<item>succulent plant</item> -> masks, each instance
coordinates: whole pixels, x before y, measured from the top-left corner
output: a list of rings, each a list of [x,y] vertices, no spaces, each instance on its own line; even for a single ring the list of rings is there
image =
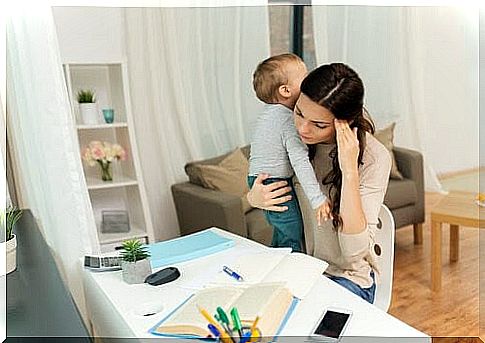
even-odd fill
[[[122,243],[122,248],[121,257],[123,261],[130,262],[134,262],[146,259],[150,257],[150,253],[146,250],[148,249],[142,245],[142,243],[137,240],[127,240]]]

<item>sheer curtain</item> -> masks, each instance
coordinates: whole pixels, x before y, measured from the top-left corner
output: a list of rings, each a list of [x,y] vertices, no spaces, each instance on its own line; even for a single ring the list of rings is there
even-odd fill
[[[141,162],[156,234],[159,239],[171,238],[179,233],[170,187],[174,183],[186,180],[184,165],[189,161],[212,157],[248,143],[252,125],[262,105],[256,98],[252,89],[252,73],[258,62],[269,56],[269,32],[267,7],[218,7],[210,8],[133,8],[124,10],[125,42],[136,134],[141,156]]]
[[[478,30],[478,23],[471,9],[444,7],[389,7],[367,6],[313,6],[315,41],[318,64],[339,61],[349,64],[360,74],[366,87],[366,105],[379,128],[396,121],[395,144],[422,151],[425,161],[425,183],[428,190],[441,192],[441,186],[436,174],[478,167]]]
[[[62,71],[62,67],[51,9],[45,1],[30,4],[29,7],[14,7],[7,23],[7,106],[9,130],[11,130],[21,178],[25,187],[25,194],[29,207],[37,221],[46,240],[56,260],[61,273],[81,313],[85,317],[85,310],[81,279],[82,265],[81,257],[96,249],[95,228],[79,156],[79,151]]]

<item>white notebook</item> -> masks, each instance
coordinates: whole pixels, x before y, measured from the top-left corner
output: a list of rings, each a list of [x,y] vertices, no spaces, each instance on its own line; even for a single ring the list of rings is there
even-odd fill
[[[261,252],[263,253],[250,254],[241,256],[236,262],[227,266],[243,277],[244,281],[240,282],[223,272],[218,273],[216,277],[207,287],[227,285],[232,285],[247,286],[263,282],[284,282],[294,297],[302,299],[307,295],[315,283],[321,276],[328,266],[326,262],[302,253],[280,254],[276,254],[273,252]]]

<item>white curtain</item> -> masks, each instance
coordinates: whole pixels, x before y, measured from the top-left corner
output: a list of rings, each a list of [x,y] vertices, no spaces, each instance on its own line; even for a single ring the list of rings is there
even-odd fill
[[[217,8],[160,8],[124,9],[126,46],[132,103],[138,145],[141,152],[141,162],[157,239],[165,239],[177,236],[179,232],[170,187],[174,183],[187,180],[183,167],[187,162],[216,156],[249,143],[251,128],[262,105],[256,98],[252,89],[252,74],[258,62],[269,56],[269,35],[267,7],[221,7]]]
[[[25,187],[25,194],[29,207],[37,221],[46,240],[51,249],[61,273],[82,315],[86,315],[81,281],[82,263],[82,256],[97,249],[94,222],[82,170],[78,147],[64,80],[55,29],[50,6],[43,2],[32,3],[27,7],[13,6],[12,13],[7,22],[7,111],[9,130],[11,130],[21,179]]]
[[[318,64],[341,61],[350,65],[361,75],[366,88],[366,104],[378,127],[383,127],[392,122],[396,121],[395,145],[422,151],[425,161],[425,182],[427,190],[440,192],[441,186],[435,174],[478,167],[478,19],[473,8],[431,7],[328,6],[313,6],[316,55]]]

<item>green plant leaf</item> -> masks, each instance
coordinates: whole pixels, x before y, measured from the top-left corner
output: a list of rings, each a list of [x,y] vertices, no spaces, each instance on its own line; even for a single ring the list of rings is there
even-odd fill
[[[92,90],[80,90],[79,92],[78,90],[77,97],[78,103],[95,103],[96,99],[95,98],[95,92]]]
[[[127,240],[122,243],[121,257],[124,261],[129,262],[134,262],[146,259],[151,256],[150,255],[146,247],[142,245],[142,243],[137,240]]]
[[[6,239],[7,241],[13,238],[13,230],[16,224],[21,217],[23,213],[23,211],[15,206],[9,205],[6,210],[4,215],[3,213],[1,218],[2,224],[2,229],[5,224]]]

